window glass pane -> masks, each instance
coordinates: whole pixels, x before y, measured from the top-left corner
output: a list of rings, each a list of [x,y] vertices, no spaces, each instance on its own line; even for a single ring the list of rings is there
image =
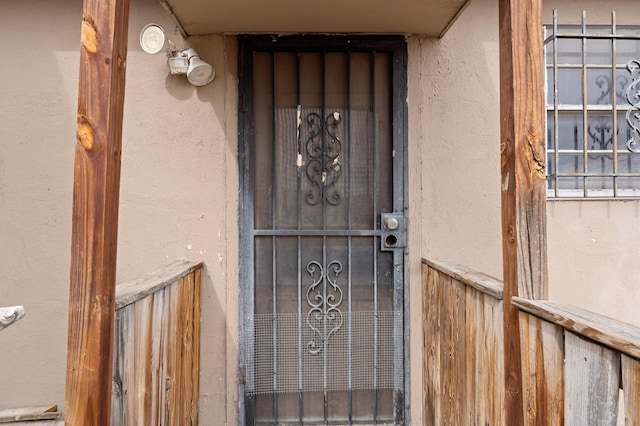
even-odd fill
[[[634,153],[630,153],[625,150],[625,152],[620,152],[618,155],[618,173],[640,173],[640,154]]]
[[[552,105],[554,102],[554,71],[552,67],[547,66],[546,71],[546,91],[545,96],[546,94],[545,100],[547,105]]]
[[[558,117],[558,150],[576,150],[583,151],[583,116],[576,113],[572,113],[570,114],[563,114]]]
[[[586,61],[587,65],[592,65],[594,64],[611,66],[612,49],[612,43],[610,39],[588,39],[586,43],[587,55],[587,59]]]
[[[640,177],[618,177],[617,180],[617,184],[622,196],[632,196],[636,197],[640,196]]]
[[[582,88],[582,72],[580,69],[572,68],[558,68],[558,104],[567,104],[580,105],[583,103]]]
[[[562,177],[558,179],[558,185],[560,190],[572,190],[576,189],[581,191],[566,192],[561,195],[566,196],[571,196],[571,195],[580,197],[583,196],[582,189],[584,188],[583,183],[583,178],[571,177],[573,178]]]
[[[589,69],[587,72],[587,102],[591,105],[612,105],[613,84],[612,79],[612,71],[610,67],[606,68]]]
[[[564,154],[560,153],[558,161],[558,174],[567,174],[584,173],[584,163],[582,154]]]
[[[587,144],[588,150],[598,151],[605,150],[611,151],[613,148],[613,114],[592,113],[588,113],[587,140]]]
[[[588,190],[588,195],[594,197],[610,197],[614,196],[613,187],[613,177],[591,177],[587,178]]]
[[[553,111],[548,111],[546,119],[546,128],[547,132],[546,139],[546,147],[548,151],[553,151],[555,148],[555,120],[554,116]]]
[[[612,155],[604,154],[588,154],[588,172],[591,174],[611,174],[613,171],[613,159]]]
[[[557,43],[558,49],[557,55],[558,59],[558,64],[567,64],[582,65],[582,41],[578,39],[558,39]],[[562,32],[567,32],[563,30]]]
[[[640,58],[640,40],[635,40],[621,39],[616,41],[616,60],[617,64],[625,66],[631,60]],[[630,32],[640,36],[640,30],[630,31]]]

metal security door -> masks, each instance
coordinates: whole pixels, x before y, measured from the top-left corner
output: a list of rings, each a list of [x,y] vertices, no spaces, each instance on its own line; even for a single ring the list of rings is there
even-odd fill
[[[404,261],[407,231],[405,213],[405,48],[403,39],[275,37],[241,37],[240,89],[241,169],[241,314],[240,328],[242,424],[403,424],[405,416],[405,268]]]

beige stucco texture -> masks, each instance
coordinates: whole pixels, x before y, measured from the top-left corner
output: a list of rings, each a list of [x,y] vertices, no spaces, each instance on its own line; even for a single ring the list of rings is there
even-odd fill
[[[196,37],[184,42],[158,1],[132,1],[130,19],[124,120],[117,270],[118,282],[148,273],[177,259],[203,260],[202,325],[201,424],[220,424],[229,412],[228,424],[234,424],[237,410],[233,407],[237,386],[237,305],[228,313],[229,299],[237,298],[237,164],[235,55],[234,40],[218,36]],[[25,305],[26,317],[0,334],[0,408],[53,404],[64,405],[72,192],[82,1],[72,0],[52,2],[33,1],[2,3],[0,15],[0,53],[11,60],[0,71],[3,93],[0,103],[0,204],[0,306]],[[178,48],[193,47],[216,68],[217,76],[212,84],[196,89],[182,76],[169,76],[165,54],[149,55],[142,52],[137,41],[141,28],[150,21],[162,25]],[[229,58],[225,52],[225,43],[231,45]]]
[[[200,405],[201,425],[238,424],[238,254],[237,47],[234,35],[208,35],[183,39],[157,0],[131,0],[124,117],[117,273],[119,282],[141,276],[177,259],[204,260]],[[0,11],[0,83],[3,90],[0,99],[0,306],[25,305],[26,317],[0,334],[0,408],[64,403],[73,167],[82,4],[81,0],[1,2]],[[408,99],[410,242],[409,251],[411,424],[422,424],[422,342],[420,261],[424,257],[445,258],[498,277],[502,274],[500,199],[498,12],[496,0],[474,0],[442,39],[408,35]],[[640,203],[636,201],[556,201],[548,203],[548,226],[550,297],[575,304],[640,325],[638,281],[640,274],[637,245],[640,240]],[[147,55],[138,46],[138,33],[149,21],[162,25],[178,48],[193,47],[216,69],[216,79],[206,87],[195,88],[182,76],[169,76],[164,54]],[[626,1],[588,3],[563,0],[562,17],[585,3],[607,21],[610,9],[620,5],[619,15],[639,17]]]

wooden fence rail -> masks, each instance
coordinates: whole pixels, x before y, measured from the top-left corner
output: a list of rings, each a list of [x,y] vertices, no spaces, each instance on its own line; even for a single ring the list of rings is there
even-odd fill
[[[531,425],[617,425],[619,408],[624,407],[624,424],[640,426],[640,328],[613,320],[576,307],[548,301],[533,301],[514,297],[512,302],[519,310],[524,405],[523,414],[524,423]],[[504,387],[502,321],[503,302],[500,281],[448,262],[425,260],[423,264],[424,296],[425,380],[424,386],[427,424],[479,424],[504,425]]]
[[[198,425],[198,413],[200,344],[200,317],[201,263],[177,262],[147,277],[118,285],[116,289],[116,307],[112,401],[112,425]]]

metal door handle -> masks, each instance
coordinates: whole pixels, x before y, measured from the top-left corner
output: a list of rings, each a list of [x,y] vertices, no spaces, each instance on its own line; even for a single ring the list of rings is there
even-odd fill
[[[386,251],[397,249],[401,249],[405,247],[407,243],[406,232],[406,219],[402,213],[381,213],[381,220],[382,227],[381,232],[381,250]]]

